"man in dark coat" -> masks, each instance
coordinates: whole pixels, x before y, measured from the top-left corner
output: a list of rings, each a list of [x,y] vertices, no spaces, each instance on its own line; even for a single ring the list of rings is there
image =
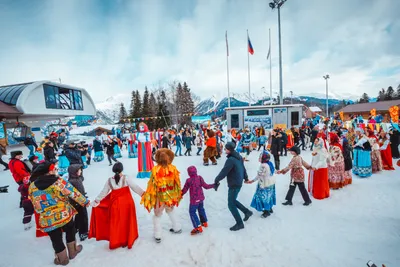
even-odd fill
[[[54,144],[52,142],[48,142],[45,146],[43,151],[44,155],[46,161],[51,162],[56,159],[56,157],[54,149]]]
[[[106,148],[106,152],[108,159],[110,167],[112,165],[112,161],[117,162],[119,162],[115,159],[114,154],[115,154],[114,149],[115,143],[112,141],[106,140],[104,146]]]
[[[65,155],[69,161],[71,166],[73,164],[78,164],[83,165],[82,158],[81,156],[82,152],[76,148],[75,143],[72,141],[70,141],[67,143],[68,147],[69,148],[65,149]]]
[[[315,140],[317,137],[319,130],[318,132],[318,127],[316,126],[312,129],[311,134],[310,140],[311,144],[311,149],[310,149],[312,152],[314,144]]]
[[[273,130],[272,133],[271,141],[271,145],[270,149],[271,153],[274,157],[275,166],[276,170],[280,170],[280,154],[279,156],[280,147],[281,139],[280,141],[281,136],[277,130]]]
[[[286,133],[284,132],[286,131],[280,130],[280,134],[281,136],[280,140],[281,144],[279,145],[281,145],[280,150],[281,150],[280,152],[280,156],[287,156],[287,148],[288,138]],[[283,151],[285,151],[285,155],[283,155]]]
[[[232,231],[237,231],[244,228],[244,224],[243,221],[246,221],[254,214],[237,200],[244,179],[248,183],[248,176],[244,165],[244,161],[242,157],[235,150],[235,144],[232,142],[228,142],[225,146],[225,151],[227,155],[227,159],[223,168],[220,172],[215,179],[215,190],[217,190],[220,181],[227,177],[227,181],[229,189],[228,192],[228,207],[234,218],[236,222],[234,226],[229,229]],[[245,216],[243,220],[242,219],[238,211],[238,209],[243,212]]]
[[[162,138],[162,148],[166,148],[169,149],[170,142],[168,136],[168,132],[165,132]]]

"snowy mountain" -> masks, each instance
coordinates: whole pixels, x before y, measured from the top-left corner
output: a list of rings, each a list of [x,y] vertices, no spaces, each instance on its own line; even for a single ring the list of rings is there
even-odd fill
[[[129,113],[129,111],[131,98],[130,94],[118,94],[108,98],[104,101],[96,104],[97,114],[97,118],[102,120],[103,122],[112,123],[119,120],[119,113],[120,105],[122,102]]]

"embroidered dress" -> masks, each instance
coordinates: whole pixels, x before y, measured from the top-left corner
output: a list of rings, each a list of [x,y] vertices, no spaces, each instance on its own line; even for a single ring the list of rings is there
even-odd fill
[[[327,161],[330,155],[323,146],[322,141],[320,146],[315,146],[313,152],[314,156],[312,158],[311,167],[316,170],[311,170],[309,173],[308,190],[315,199],[324,199],[330,197],[330,191],[328,175],[328,166]]]
[[[136,145],[134,141],[135,140],[129,140],[128,143],[128,157],[131,158],[136,158],[138,157]]]
[[[345,140],[343,140],[343,154],[345,166],[344,178],[345,180],[345,186],[351,184],[352,182],[352,166],[351,149],[347,141],[347,139]]]
[[[353,173],[361,178],[366,178],[371,176],[372,174],[371,153],[371,147],[366,137],[364,136],[360,136],[362,137],[356,137],[354,151],[353,172]]]
[[[122,157],[120,148],[118,142],[114,145],[114,157],[116,158],[120,158]]]
[[[381,138],[379,142],[380,147],[380,151],[383,167],[384,170],[395,170],[393,166],[392,153],[391,146],[389,145],[390,141],[389,140],[383,141]]]
[[[333,189],[337,189],[342,188],[345,184],[345,179],[344,174],[345,170],[344,159],[341,150],[338,146],[331,146],[330,149],[330,163],[328,167],[329,185],[329,187]]]
[[[258,211],[270,211],[276,203],[275,179],[268,164],[264,163],[260,165],[258,170],[257,177],[252,181],[258,181],[257,188],[252,200],[251,206]]]
[[[379,145],[375,137],[370,137],[372,138],[368,138],[372,148],[371,154],[372,172],[373,173],[375,173],[383,170],[382,162],[381,153],[380,154]]]
[[[100,162],[104,160],[104,153],[102,145],[100,141],[99,141],[97,137],[93,142],[93,146],[94,150],[95,151],[93,160],[96,162]]]

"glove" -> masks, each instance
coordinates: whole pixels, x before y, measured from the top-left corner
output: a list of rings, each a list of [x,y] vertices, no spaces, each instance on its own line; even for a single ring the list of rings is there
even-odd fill
[[[219,183],[215,183],[214,186],[214,190],[217,191],[220,184]]]

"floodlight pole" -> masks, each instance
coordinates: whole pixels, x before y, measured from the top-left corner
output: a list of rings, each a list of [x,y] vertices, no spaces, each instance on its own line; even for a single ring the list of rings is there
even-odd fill
[[[328,79],[330,78],[329,74],[326,74],[326,75],[322,77],[325,79],[326,83],[326,115],[329,119],[329,103],[328,88]]]

